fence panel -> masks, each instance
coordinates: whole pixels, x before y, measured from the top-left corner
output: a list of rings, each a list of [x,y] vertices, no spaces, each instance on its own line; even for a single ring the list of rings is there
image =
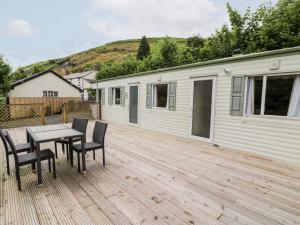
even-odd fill
[[[16,104],[12,105],[6,104],[0,104],[0,128],[9,128],[27,126],[44,124],[44,108],[43,104]]]
[[[69,103],[64,103],[60,110],[63,112],[59,113],[53,113],[53,112],[49,115],[47,110],[48,110],[44,103],[36,104],[0,104],[0,128],[9,128],[26,126],[41,125],[49,124],[66,123],[71,122],[75,118],[86,118],[90,120],[96,120],[101,119],[101,111],[100,104],[95,102],[67,102]]]
[[[90,120],[94,120],[101,119],[101,113],[100,104],[95,102],[70,102],[64,104],[64,108],[63,112],[64,116],[63,115],[64,121],[65,123],[70,122],[75,118],[85,118]]]

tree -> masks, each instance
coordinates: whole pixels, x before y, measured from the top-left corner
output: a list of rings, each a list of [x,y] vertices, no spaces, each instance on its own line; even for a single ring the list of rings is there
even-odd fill
[[[0,94],[3,94],[1,95],[6,96],[8,93],[10,89],[10,83],[11,83],[9,75],[11,71],[11,67],[5,62],[2,56],[0,56]]]
[[[199,35],[194,35],[188,38],[187,39],[187,47],[194,48],[200,48],[204,46],[205,39],[203,38],[198,34]]]
[[[177,53],[178,51],[176,43],[169,38],[167,36],[162,42],[160,48],[160,52],[164,66],[168,67],[169,66],[175,66],[177,62]]]
[[[17,70],[10,75],[12,82],[22,79],[27,77],[27,75],[24,69],[22,68],[18,68]]]
[[[146,36],[143,36],[140,43],[137,53],[137,54],[136,58],[141,60],[149,56],[150,52],[150,45],[148,43]]]

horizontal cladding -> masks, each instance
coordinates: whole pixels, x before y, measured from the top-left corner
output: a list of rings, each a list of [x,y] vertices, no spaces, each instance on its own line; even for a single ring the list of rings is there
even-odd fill
[[[230,105],[231,83],[232,75],[245,75],[266,74],[270,73],[269,67],[271,60],[280,60],[280,71],[284,72],[295,71],[300,71],[300,54],[284,55],[271,58],[252,59],[248,61],[232,62],[225,65],[221,64],[172,71],[122,79],[106,81],[99,83],[99,88],[106,87],[106,104],[107,102],[107,87],[121,86],[125,86],[125,92],[129,95],[129,90],[128,85],[138,82],[140,88],[139,105],[139,127],[187,137],[190,135],[191,104],[192,89],[190,77],[213,75],[217,75],[214,132],[214,143],[222,146],[254,153],[259,154],[276,159],[286,160],[292,162],[300,162],[300,120],[294,119],[275,117],[239,117],[230,115]],[[146,87],[147,83],[155,83],[159,81],[164,82],[177,81],[176,104],[176,111],[171,111],[152,108],[153,109],[146,109]],[[129,116],[128,95],[125,102],[125,107],[117,107],[104,105],[102,111],[103,119],[128,124]],[[230,75],[224,75],[224,69],[229,68],[233,73]]]

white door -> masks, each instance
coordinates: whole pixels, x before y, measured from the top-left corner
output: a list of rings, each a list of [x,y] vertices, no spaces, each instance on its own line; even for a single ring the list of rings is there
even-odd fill
[[[216,77],[204,77],[206,78],[192,79],[192,90],[191,113],[191,136],[197,139],[209,142],[213,141],[214,114],[215,108],[215,87]]]

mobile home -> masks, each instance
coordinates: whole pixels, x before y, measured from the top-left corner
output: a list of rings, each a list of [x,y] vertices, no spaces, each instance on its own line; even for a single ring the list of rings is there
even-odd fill
[[[164,69],[102,80],[95,82],[92,88],[97,89],[97,99],[102,103],[102,116],[104,120],[134,125],[147,129],[205,141],[224,147],[234,149],[251,152],[272,158],[299,164],[300,160],[300,47],[291,48],[260,53],[238,56]]]

